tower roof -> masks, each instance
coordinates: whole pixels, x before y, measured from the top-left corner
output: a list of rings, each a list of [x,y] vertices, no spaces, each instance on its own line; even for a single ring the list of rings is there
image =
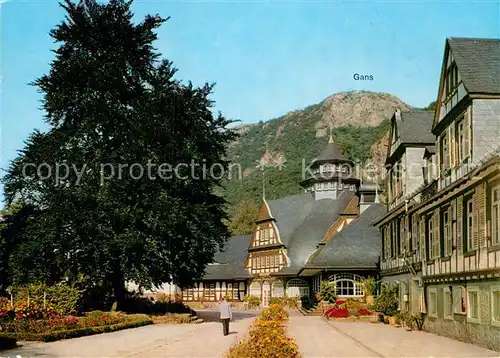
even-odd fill
[[[338,144],[334,142],[332,135],[330,133],[330,137],[327,145],[315,161],[318,162],[349,162],[349,160],[343,152],[341,148]]]

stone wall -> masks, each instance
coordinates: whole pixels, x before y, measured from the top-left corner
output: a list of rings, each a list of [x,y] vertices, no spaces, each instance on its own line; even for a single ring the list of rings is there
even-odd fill
[[[500,135],[500,100],[486,99],[477,99],[473,101],[472,110],[472,146],[473,160],[476,164],[500,147],[499,139]]]
[[[465,342],[474,344],[493,350],[500,351],[500,327],[491,324],[491,297],[490,288],[495,282],[475,282],[468,285],[479,286],[479,309],[480,323],[475,323],[467,322],[467,315],[454,313],[452,319],[444,319],[444,291],[450,285],[428,286],[437,288],[437,318],[426,317],[424,326],[424,330],[440,335]]]

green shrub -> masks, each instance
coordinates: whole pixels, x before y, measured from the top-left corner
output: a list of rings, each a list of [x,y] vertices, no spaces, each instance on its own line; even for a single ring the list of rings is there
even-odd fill
[[[366,307],[366,304],[357,300],[350,298],[349,298],[345,300],[345,308],[351,309],[355,309],[362,308]]]
[[[2,333],[0,336],[26,341],[40,341],[49,342],[64,339],[74,338],[96,334],[110,332],[152,324],[152,320],[149,316],[141,314],[129,315],[120,323],[112,325],[88,327],[85,327],[68,330],[62,330],[44,333],[19,332],[13,333],[15,332]]]
[[[186,314],[188,313],[179,314],[173,313],[171,314],[164,315],[158,316],[153,316],[151,317],[154,324],[181,324],[190,323],[191,321],[191,314]]]
[[[261,304],[261,300],[259,297],[250,295],[246,295],[244,298],[244,301],[247,305],[249,309],[258,308]]]
[[[362,279],[362,280],[359,284],[364,292],[365,296],[372,296],[375,289],[375,281],[373,277],[369,276],[366,278]]]
[[[298,346],[293,339],[287,337],[284,325],[284,321],[288,318],[288,314],[282,305],[278,304],[273,304],[268,308],[264,309],[251,326],[247,337],[230,348],[224,357],[231,358],[252,358],[256,357],[263,358],[299,358]]]
[[[0,333],[0,350],[5,350],[15,348],[17,345],[17,339],[12,337],[5,336],[4,337],[2,333]]]
[[[334,303],[336,300],[336,286],[334,283],[327,281],[322,281],[320,285],[320,287],[319,296],[322,301],[326,301],[330,303]]]
[[[376,298],[375,303],[375,307],[376,311],[380,312],[387,316],[392,316],[396,315],[398,307],[398,292],[399,290],[397,285],[390,285],[382,288],[381,294]]]
[[[153,301],[147,298],[135,295],[126,298],[122,306],[122,311],[129,313],[141,313],[155,315],[163,315],[169,313],[194,313],[194,311],[183,303],[179,301],[167,300],[161,300]]]
[[[16,286],[11,288],[14,298],[14,305],[16,309],[24,309],[45,310],[60,314],[69,314],[74,313],[82,296],[82,291],[72,286],[60,284],[56,285],[36,284],[30,284],[23,286]]]
[[[419,331],[421,331],[423,327],[424,321],[424,315],[421,313],[417,314],[413,314],[412,316],[412,320],[413,322],[416,326]]]

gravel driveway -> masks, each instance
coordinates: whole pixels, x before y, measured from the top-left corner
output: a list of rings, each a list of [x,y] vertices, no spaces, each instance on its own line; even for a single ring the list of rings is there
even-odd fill
[[[158,357],[222,357],[225,352],[247,332],[249,326],[258,312],[243,311],[233,313],[233,320],[230,324],[230,335],[223,337],[222,326],[218,319],[218,311],[197,311],[199,317],[206,321],[201,324],[166,325],[154,325],[114,332],[48,343],[22,342],[22,346],[12,350],[0,351],[0,357],[15,357],[19,354],[22,358],[31,357]]]

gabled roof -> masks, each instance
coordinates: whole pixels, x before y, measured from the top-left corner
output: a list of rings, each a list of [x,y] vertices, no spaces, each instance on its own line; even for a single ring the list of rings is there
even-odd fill
[[[245,266],[245,262],[247,255],[247,251],[250,241],[250,235],[245,235],[243,236],[236,236],[230,238],[222,250],[218,251],[214,256],[214,264],[208,265],[205,270],[204,280],[209,280],[243,278],[247,278],[251,276]]]
[[[318,250],[318,254],[313,257],[306,267],[311,268],[317,267],[342,268],[349,267],[372,268],[376,268],[379,260],[380,244],[380,234],[378,228],[372,226],[373,221],[385,213],[387,208],[382,204],[373,204],[360,214],[358,219],[353,222],[341,231],[332,236],[323,248]]]
[[[391,143],[388,149],[386,160],[386,164],[390,163],[393,159],[402,156],[404,145],[423,146],[433,145],[435,142],[435,137],[431,132],[434,116],[434,112],[425,110],[414,110],[402,112],[397,109],[391,119],[392,127],[390,142],[391,140]],[[392,148],[392,134],[395,129],[400,142],[395,148]]]
[[[431,133],[431,129],[434,115],[434,111],[420,110],[413,110],[406,112],[401,112],[401,120],[397,123],[400,136],[402,143],[421,144],[435,143],[435,136]]]
[[[450,48],[457,66],[460,76],[466,88],[469,93],[496,94],[500,94],[500,39],[470,38],[448,38],[447,43]]]
[[[424,158],[426,158],[435,154],[436,152],[436,148],[433,144],[432,146],[426,146],[424,154]]]
[[[331,225],[333,225],[338,218],[345,210],[352,199],[355,195],[351,192],[345,190],[336,200],[328,199],[317,200],[307,215],[295,228],[293,232],[289,233],[287,240],[287,253],[292,265],[286,269],[287,272],[293,271],[297,272],[305,265],[308,258],[316,251],[318,244],[326,235]],[[311,195],[310,193],[305,195]]]

